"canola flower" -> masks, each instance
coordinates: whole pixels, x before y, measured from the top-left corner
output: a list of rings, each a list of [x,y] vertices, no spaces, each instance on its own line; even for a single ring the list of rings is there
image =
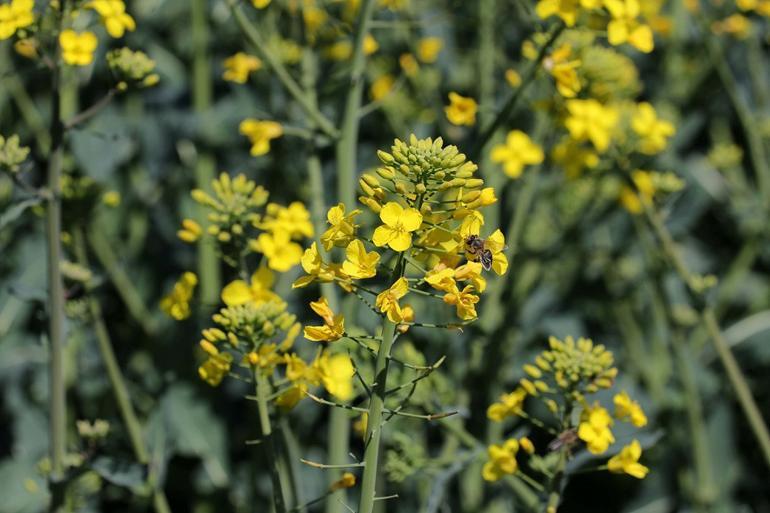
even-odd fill
[[[438,37],[427,37],[418,41],[416,54],[420,62],[428,64],[435,63],[443,47],[443,40]]]
[[[492,148],[491,155],[492,162],[498,163],[502,163],[505,174],[511,178],[515,179],[520,177],[526,165],[534,165],[542,163],[544,159],[544,153],[541,147],[532,141],[526,133],[518,130],[514,130],[509,132],[506,138],[505,144],[498,145]]]
[[[267,154],[270,150],[270,141],[283,135],[283,129],[280,123],[273,121],[262,121],[250,118],[242,121],[239,126],[240,133],[248,138],[252,144],[250,152],[252,156],[261,156]]]
[[[26,28],[33,24],[35,20],[33,9],[34,9],[34,0],[13,0],[9,3],[0,4],[0,41],[11,38],[19,29]]]
[[[81,33],[68,29],[61,32],[59,36],[59,43],[61,50],[62,58],[65,63],[74,66],[85,66],[89,65],[93,62],[94,54],[98,44],[98,39],[92,32],[86,31]]]
[[[174,319],[180,321],[189,317],[191,313],[190,305],[198,279],[194,273],[186,271],[174,285],[172,291],[161,299],[160,306],[162,311]]]
[[[240,84],[246,83],[250,74],[262,68],[262,61],[256,57],[243,52],[239,52],[224,60],[223,64],[224,70],[222,77],[224,80]]]
[[[445,113],[449,122],[454,125],[460,125],[473,126],[476,122],[476,115],[478,108],[476,101],[472,98],[462,96],[455,92],[450,92],[449,97],[450,105],[445,107]]]
[[[126,11],[125,3],[121,0],[93,0],[85,5],[94,10],[100,15],[102,23],[105,27],[109,35],[114,38],[122,38],[126,31],[134,31],[136,27],[135,21]]]

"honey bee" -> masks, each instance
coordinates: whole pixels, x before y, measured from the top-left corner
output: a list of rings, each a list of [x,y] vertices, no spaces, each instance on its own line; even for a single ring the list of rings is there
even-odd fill
[[[469,261],[480,262],[484,270],[488,271],[491,269],[493,261],[493,253],[486,245],[486,240],[476,235],[469,235],[465,240],[465,245],[466,255]]]

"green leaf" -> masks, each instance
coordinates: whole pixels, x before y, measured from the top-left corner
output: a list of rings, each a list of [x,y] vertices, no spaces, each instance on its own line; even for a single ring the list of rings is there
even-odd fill
[[[13,204],[0,215],[0,230],[1,230],[21,216],[27,209],[37,205],[43,201],[39,198],[30,198],[14,204]]]
[[[129,489],[138,493],[146,485],[146,468],[142,465],[138,463],[122,460],[109,456],[100,456],[95,459],[90,467],[105,480],[115,485]]]

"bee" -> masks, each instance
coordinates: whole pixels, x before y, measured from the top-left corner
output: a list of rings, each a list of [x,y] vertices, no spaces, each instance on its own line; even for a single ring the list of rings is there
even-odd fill
[[[548,447],[550,451],[556,451],[564,447],[569,447],[573,445],[579,441],[579,438],[575,429],[571,429],[565,431],[561,433],[553,440],[549,443]]]
[[[486,240],[476,235],[469,235],[465,240],[465,245],[466,255],[469,261],[480,262],[484,270],[488,271],[491,269],[493,261],[493,253],[486,245]]]

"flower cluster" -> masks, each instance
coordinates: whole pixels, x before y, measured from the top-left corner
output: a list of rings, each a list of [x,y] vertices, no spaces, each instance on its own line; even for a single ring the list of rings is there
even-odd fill
[[[98,13],[105,28],[110,36],[114,38],[122,38],[126,31],[134,31],[136,27],[135,21],[126,11],[126,7],[123,0],[91,0],[86,6]]]
[[[175,320],[183,320],[189,317],[191,313],[190,304],[193,297],[195,288],[198,282],[197,276],[191,272],[185,272],[181,277],[174,285],[172,291],[167,295],[163,297],[160,303],[161,310]]]
[[[107,53],[106,58],[108,66],[119,81],[117,87],[120,90],[125,90],[130,85],[136,85],[140,87],[150,87],[156,85],[159,80],[159,76],[154,72],[155,68],[155,62],[144,53],[140,51],[134,51],[124,47]]]
[[[550,337],[549,348],[535,357],[533,363],[526,363],[522,368],[525,375],[512,392],[503,394],[498,401],[488,407],[487,416],[491,421],[500,422],[510,417],[517,417],[529,420],[534,424],[550,431],[557,438],[548,446],[551,451],[563,450],[569,455],[581,442],[589,453],[596,455],[604,454],[616,440],[611,429],[616,420],[629,423],[638,428],[645,427],[647,419],[640,405],[623,390],[614,396],[614,416],[597,401],[589,402],[587,397],[603,389],[611,389],[617,375],[612,353],[603,346],[585,338],[575,339],[568,337],[563,341]],[[507,448],[492,445],[489,450],[489,460],[484,472],[484,478],[491,481],[499,479],[501,475],[514,473],[517,468],[515,460],[518,443],[506,442]],[[644,478],[648,469],[637,462],[641,455],[641,445],[635,440],[607,463],[607,468],[613,472],[626,473],[638,478]],[[525,408],[528,397],[542,401],[557,421],[557,430],[552,430],[545,421],[534,419],[527,414]]]
[[[273,203],[268,203],[268,192],[242,174],[232,178],[225,172],[212,182],[213,195],[198,188],[192,191],[192,196],[195,201],[209,210],[206,218],[208,223],[205,230],[193,219],[184,219],[178,235],[184,242],[194,242],[204,233],[216,239],[225,261],[233,267],[238,267],[242,259],[254,252],[263,254],[267,260],[267,265],[274,270],[283,272],[300,263],[304,249],[296,242],[314,235],[309,213],[302,203],[295,202],[286,207]]]
[[[6,138],[0,135],[0,169],[6,170],[12,173],[18,172],[22,163],[24,163],[31,150],[27,147],[21,146],[19,136],[17,135],[12,135]]]
[[[35,5],[33,0],[13,0],[9,3],[0,4],[0,40],[4,40],[10,38],[19,31],[28,27],[34,23],[35,19],[33,10]]]

